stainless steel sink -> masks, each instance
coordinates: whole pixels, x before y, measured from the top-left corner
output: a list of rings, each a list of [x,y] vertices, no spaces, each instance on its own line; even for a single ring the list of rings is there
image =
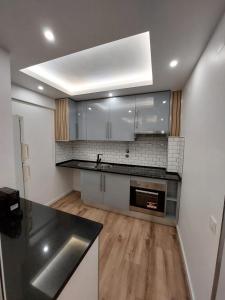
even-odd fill
[[[78,163],[79,168],[80,167],[89,168],[95,169],[98,168],[97,164],[93,162],[94,163],[90,162],[82,162]]]
[[[77,164],[79,165],[78,166],[82,168],[83,166],[83,168],[98,169],[102,170],[111,168],[112,166],[111,164],[107,164],[99,163],[99,164],[92,162],[81,162]]]
[[[110,164],[100,164],[100,168],[103,169],[108,169],[114,166]]]

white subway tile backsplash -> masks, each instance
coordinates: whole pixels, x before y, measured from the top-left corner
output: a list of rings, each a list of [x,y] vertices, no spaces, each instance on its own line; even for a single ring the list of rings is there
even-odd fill
[[[76,141],[69,143],[62,143],[60,142],[56,143],[56,163],[67,159],[96,160],[97,153],[103,153],[102,161],[126,164],[130,164],[147,166],[166,167],[167,165],[167,149],[168,139],[164,137],[140,137],[137,141],[131,142],[111,142],[81,141]],[[128,153],[129,157],[125,157]],[[126,151],[129,150],[129,153]]]
[[[148,137],[144,136],[137,139],[139,140],[132,142],[86,141],[62,142],[56,142],[56,162],[58,162],[72,159],[87,160],[96,160],[97,154],[99,153],[103,154],[102,160],[108,162],[148,166],[161,167],[167,168],[167,171],[172,172],[177,172],[182,176],[184,145],[184,138],[174,137]]]
[[[73,157],[73,143],[71,142],[56,142],[55,147],[56,163],[63,161],[72,159]]]
[[[182,137],[169,137],[168,140],[168,160],[167,171],[172,172],[177,172],[181,175],[182,175],[183,167],[183,162],[184,144],[184,138]]]

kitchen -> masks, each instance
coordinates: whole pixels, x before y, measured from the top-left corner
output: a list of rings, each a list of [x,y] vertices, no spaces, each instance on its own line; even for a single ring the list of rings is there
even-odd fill
[[[225,148],[223,136],[225,123],[224,112],[225,1],[166,1],[162,3],[132,1],[99,3],[86,1],[37,3],[24,0],[22,3],[0,1],[0,114],[1,154],[0,191],[1,219],[0,223],[1,241],[1,275],[2,297],[9,300],[38,299],[42,300],[59,299],[103,300],[118,299],[197,299],[223,299],[224,251],[224,208]],[[20,20],[18,14],[24,15]]]

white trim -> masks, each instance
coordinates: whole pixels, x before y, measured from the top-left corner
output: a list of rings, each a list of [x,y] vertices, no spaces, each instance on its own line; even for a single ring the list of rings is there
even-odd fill
[[[11,101],[25,104],[27,105],[39,107],[45,109],[52,110],[54,113],[55,109],[56,108],[51,108],[46,106],[33,103],[29,102],[24,100],[24,101],[19,99],[13,98],[11,98]],[[65,141],[64,139],[63,141]]]
[[[190,294],[191,300],[196,300],[194,293],[194,291],[191,279],[190,272],[188,266],[186,255],[184,248],[183,242],[181,237],[181,233],[179,229],[179,228],[178,224],[176,227],[177,231],[178,239],[180,246],[181,251],[182,253],[182,257],[184,265],[184,267],[186,275],[188,286]]]
[[[49,206],[53,204],[55,202],[61,199],[62,198],[66,197],[68,195],[72,192],[73,192],[73,189],[70,190],[64,193],[59,196],[58,196],[55,198],[44,204],[44,205]]]
[[[55,110],[55,100],[37,92],[27,89],[17,85],[13,84],[11,87],[11,99],[15,99],[14,100],[23,102],[49,109]]]

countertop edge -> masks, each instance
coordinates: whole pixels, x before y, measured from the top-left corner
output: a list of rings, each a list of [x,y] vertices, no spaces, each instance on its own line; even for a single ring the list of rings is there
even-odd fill
[[[68,278],[63,282],[62,286],[58,291],[52,300],[57,300],[57,299],[63,290],[74,274],[81,263],[92,246],[100,234],[102,229],[103,229],[103,224],[102,227],[98,233],[99,234],[96,234],[95,238],[93,238],[92,242],[91,242],[86,250],[80,258],[78,262],[74,268],[68,276]]]
[[[63,282],[62,283],[61,287],[59,288],[57,292],[52,299],[52,300],[56,300],[63,290],[73,275],[76,271],[79,266],[90,249],[96,240],[99,236],[103,228],[103,224],[80,216],[68,213],[52,207],[50,206],[35,202],[32,201],[24,198],[20,198],[24,201],[24,200],[46,208],[49,209],[56,210],[60,213],[67,215],[71,217],[72,216],[79,219],[88,221],[89,222],[94,224],[94,223],[100,228],[98,228],[96,233],[86,249],[81,256],[78,261],[75,265],[73,269],[68,275],[65,281]]]
[[[79,266],[90,249],[100,234],[103,228],[103,224],[86,218],[84,218],[80,216],[71,214],[52,207],[50,206],[46,206],[52,209],[54,209],[62,213],[67,214],[71,216],[77,217],[80,219],[82,219],[90,221],[91,223],[95,223],[98,224],[99,228],[98,232],[96,234],[93,238],[91,242],[90,243],[87,248],[81,256],[79,260],[76,264],[72,271],[70,273],[65,281],[63,282],[61,287],[55,295],[53,299],[54,300],[56,300],[63,290],[73,275],[76,271]],[[41,203],[40,205],[42,205]]]

